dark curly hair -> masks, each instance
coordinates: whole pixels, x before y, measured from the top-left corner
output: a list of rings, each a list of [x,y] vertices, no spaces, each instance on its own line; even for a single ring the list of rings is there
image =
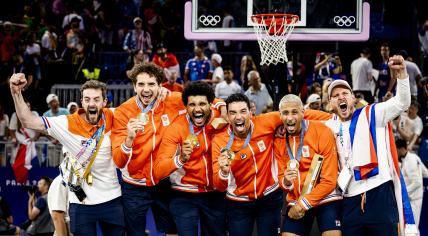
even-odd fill
[[[229,109],[229,104],[235,102],[245,102],[247,105],[248,109],[250,109],[250,103],[249,98],[245,95],[240,93],[236,93],[231,95],[225,100],[226,104],[227,112]]]
[[[182,95],[182,100],[185,106],[187,106],[189,96],[206,96],[209,103],[212,103],[215,97],[214,92],[211,86],[205,82],[197,81],[193,82],[191,82],[184,88]]]
[[[137,76],[142,73],[145,73],[156,78],[156,80],[159,85],[162,83],[164,76],[164,72],[162,68],[153,63],[149,63],[145,62],[144,63],[140,63],[135,65],[134,66],[131,70],[127,71],[127,75],[132,81],[134,85],[136,84],[137,80]]]

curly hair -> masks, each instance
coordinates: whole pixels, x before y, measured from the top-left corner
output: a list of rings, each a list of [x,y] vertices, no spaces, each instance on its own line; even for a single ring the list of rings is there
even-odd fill
[[[137,76],[142,73],[146,73],[150,76],[155,77],[158,84],[160,85],[162,82],[164,78],[164,73],[163,69],[156,65],[157,64],[144,62],[134,65],[134,66],[131,70],[127,71],[127,75],[132,81],[134,85],[136,84],[137,80]]]
[[[212,103],[215,97],[214,92],[211,86],[205,82],[199,81],[194,81],[196,82],[191,82],[185,87],[183,92],[182,95],[182,100],[185,106],[187,106],[188,102],[188,97],[191,96],[206,96],[209,103]]]

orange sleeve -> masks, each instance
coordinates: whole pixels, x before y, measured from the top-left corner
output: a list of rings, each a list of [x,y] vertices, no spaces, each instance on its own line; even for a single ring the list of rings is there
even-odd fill
[[[264,127],[266,132],[270,132],[273,134],[278,126],[282,125],[283,123],[280,118],[280,113],[278,112],[268,112],[270,113],[261,114],[255,117],[261,121],[257,121],[255,122],[260,122],[261,125],[262,123]]]
[[[165,101],[168,102],[173,102],[178,113],[179,112],[183,110],[183,112],[184,112],[186,108],[183,103],[182,98],[182,93],[178,92],[171,92],[171,94],[168,100],[170,99],[170,101]]]
[[[123,144],[127,136],[127,124],[129,120],[124,112],[124,107],[120,107],[115,109],[114,114],[113,127],[111,135],[112,148],[113,160],[118,168],[124,168],[132,154],[132,147],[130,151],[125,148]]]
[[[304,111],[304,119],[308,120],[312,120],[325,121],[331,119],[333,116],[334,115],[326,112],[316,110],[308,109]]]
[[[316,184],[312,191],[301,199],[299,203],[301,204],[303,208],[307,210],[318,205],[321,200],[328,195],[335,189],[337,184],[338,170],[338,161],[336,147],[336,143],[333,134],[329,128],[323,124],[319,123],[317,127],[317,137],[311,137],[313,142],[318,142],[319,154],[325,157],[324,158],[318,184]]]
[[[167,177],[172,173],[184,165],[179,159],[180,155],[182,139],[179,132],[180,126],[177,121],[170,125],[166,130],[161,142],[159,150],[154,165],[154,173],[155,179],[160,180]]]
[[[216,189],[220,191],[226,191],[226,190],[228,186],[228,178],[220,174],[220,168],[218,162],[218,157],[220,156],[220,152],[221,146],[220,148],[219,142],[223,136],[219,135],[215,136],[212,142],[211,153],[212,151],[212,159],[213,179],[213,183]],[[226,132],[228,131],[223,131]]]
[[[285,158],[289,158],[285,155],[285,142],[283,138],[275,138],[274,143],[274,156],[277,162],[278,170],[278,180],[282,189],[287,192],[291,190],[291,188],[290,187],[286,187],[283,180],[284,178],[284,174],[285,172],[288,159]]]

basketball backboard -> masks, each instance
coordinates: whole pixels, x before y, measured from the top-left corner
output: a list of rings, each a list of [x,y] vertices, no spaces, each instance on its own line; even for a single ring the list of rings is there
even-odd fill
[[[251,16],[255,14],[272,13],[281,13],[294,14],[299,16],[299,21],[288,40],[315,41],[366,41],[369,37],[369,15],[370,7],[368,3],[363,3],[363,0],[238,0],[234,1],[228,0],[194,0],[191,2],[187,2],[185,6],[185,38],[192,40],[257,40],[256,36],[254,32]]]

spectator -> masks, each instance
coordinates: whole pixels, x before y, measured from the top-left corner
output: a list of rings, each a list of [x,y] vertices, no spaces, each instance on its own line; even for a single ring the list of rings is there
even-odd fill
[[[414,62],[410,61],[410,58],[406,50],[401,50],[398,54],[402,56],[405,60],[406,67],[408,75],[409,75],[410,89],[412,97],[412,99],[417,99],[418,93],[418,83],[419,85],[421,78],[422,80],[422,75],[420,70],[418,66]],[[394,82],[395,84],[395,78],[393,78]]]
[[[59,104],[58,96],[55,94],[49,94],[46,99],[46,101],[50,109],[44,113],[43,112],[43,116],[48,117],[54,117],[62,115],[68,115],[69,113],[67,109],[65,108],[60,107]]]
[[[236,93],[240,93],[242,90],[238,83],[236,83],[233,79],[233,74],[232,67],[228,66],[227,65],[224,69],[224,81],[223,81],[216,85],[215,90],[215,97],[220,98],[224,100],[232,94]]]
[[[376,82],[377,86],[376,86],[378,101],[384,101],[384,97],[388,91],[392,91],[393,84],[392,84],[390,71],[388,67],[388,62],[390,55],[390,49],[388,44],[387,43],[383,43],[380,48],[380,52],[382,60],[383,61],[378,65],[379,74],[378,78]]]
[[[321,95],[322,101],[321,99],[322,103],[323,110],[327,112],[331,112],[332,110],[331,106],[329,102],[328,93],[328,88],[331,83],[332,83],[332,79],[326,79],[323,81],[322,88],[322,97]]]
[[[49,211],[47,196],[51,182],[52,182],[50,178],[43,176],[38,182],[37,186],[38,192],[42,195],[37,198],[34,192],[28,192],[29,197],[28,204],[28,217],[32,222],[28,229],[26,230],[29,235],[53,235],[54,227]]]
[[[20,228],[12,224],[13,222],[13,218],[9,205],[6,201],[5,199],[0,196],[0,235],[20,235]]]
[[[224,72],[222,67],[221,66],[222,58],[220,54],[214,53],[211,57],[211,62],[213,66],[214,70],[212,77],[212,83],[214,86],[223,81],[224,79]]]
[[[258,72],[254,70],[255,71],[250,71],[248,74],[249,87],[245,94],[249,99],[256,102],[256,115],[267,112],[272,111],[273,107],[273,101],[267,90],[266,86],[261,81],[261,80],[260,76]]]
[[[185,84],[189,81],[202,81],[207,82],[209,83],[213,72],[211,68],[211,65],[209,59],[205,56],[204,51],[204,46],[202,42],[198,42],[194,47],[194,51],[195,57],[187,61],[185,68],[184,79]]]
[[[257,68],[251,56],[249,55],[244,55],[241,60],[240,71],[240,82],[242,86],[243,90],[247,90],[249,86],[248,83],[248,74],[250,71],[257,70]]]
[[[69,206],[68,197],[68,193],[67,188],[63,184],[62,176],[58,175],[52,182],[51,186],[50,186],[47,198],[49,212],[53,221],[55,229],[55,235],[60,236],[67,236],[71,234],[70,232],[69,225],[70,219],[68,213]]]
[[[250,101],[250,111],[252,116],[255,116],[256,114],[256,102],[252,100],[248,100]]]
[[[11,142],[15,144],[19,144],[24,143],[26,139],[30,139],[31,141],[35,141],[39,139],[40,133],[34,130],[30,129],[24,128],[21,123],[17,117],[16,113],[14,112],[11,117],[9,127],[9,133],[11,137]],[[35,111],[31,111],[34,115],[34,116],[38,117],[40,115]],[[31,104],[27,101],[26,103],[29,109],[31,110]]]
[[[315,76],[315,81],[321,83],[324,79],[328,78],[332,78],[334,80],[340,79],[340,74],[342,71],[342,64],[340,58],[338,54],[334,54],[322,52],[321,53],[317,53],[314,69]]]
[[[419,33],[418,35],[420,43],[421,49],[423,56],[423,72],[424,74],[428,74],[428,32],[427,34],[428,28],[428,19],[421,25],[423,26],[419,29]]]
[[[162,83],[162,87],[163,87],[173,92],[183,92],[183,86],[175,81],[177,80],[177,75],[175,71],[173,71],[167,78],[167,82]]]
[[[223,11],[223,16],[224,16],[222,20],[222,28],[230,28],[234,27],[235,23],[234,22],[234,18],[230,13],[230,11],[226,8],[224,8]],[[221,48],[225,51],[231,51],[232,47],[232,41],[228,40],[224,40],[223,43],[223,48]]]
[[[416,225],[418,228],[421,213],[423,197],[423,178],[428,176],[428,171],[417,155],[409,151],[406,140],[398,139],[396,142],[396,146],[399,158],[400,164],[400,168],[405,182],[411,205]]]
[[[144,63],[149,61],[149,56],[151,53],[152,49],[152,45],[150,33],[146,30],[143,29],[143,20],[139,17],[135,17],[133,21],[135,29],[132,30],[127,33],[124,40],[123,45],[123,50],[128,51],[126,52],[130,53],[134,51],[142,50],[144,55],[144,60],[143,58]]]
[[[144,62],[144,54],[143,50],[136,50],[138,51],[134,51],[131,53],[132,57],[132,61],[130,61],[128,62],[126,68],[127,66],[127,71],[131,70],[135,65],[139,64]]]
[[[84,31],[85,30],[84,25],[83,18],[73,10],[72,12],[67,15],[65,15],[63,20],[62,27],[65,30],[67,30],[68,26],[69,28],[73,22],[77,22],[78,24],[77,28],[82,31]]]
[[[31,69],[33,70],[29,73],[32,74],[35,81],[34,86],[37,90],[40,80],[42,79],[41,66],[41,50],[40,45],[36,43],[36,35],[33,31],[28,37],[26,44],[26,48],[24,56],[24,60],[29,62],[23,64],[30,65]]]
[[[0,103],[0,141],[3,141],[7,140],[7,128],[9,124],[9,118],[7,114],[5,114],[5,111],[2,105]],[[5,147],[5,145],[1,143],[0,144],[0,166],[4,166],[5,164],[6,157],[4,156],[3,155]]]
[[[372,67],[373,69],[372,63],[369,59],[370,55],[370,51],[368,48],[364,48],[361,52],[359,58],[354,60],[351,65],[351,72],[353,89],[354,93],[359,92],[363,94],[365,99],[368,103],[373,103],[374,101],[373,95],[371,91],[371,84],[373,79],[372,74]]]
[[[0,40],[1,44],[0,44],[1,66],[6,70],[10,69],[11,65],[10,64],[13,56],[15,52],[15,45],[16,41],[19,37],[17,33],[13,32],[12,27],[12,23],[8,21],[3,22],[3,30],[0,35]]]
[[[317,94],[312,94],[307,98],[306,102],[305,109],[317,110],[321,110],[321,97]]]
[[[174,54],[167,51],[167,48],[164,43],[160,43],[157,45],[157,49],[156,53],[153,58],[153,63],[159,66],[164,69],[166,79],[168,80],[172,73],[175,73],[176,78],[180,78],[181,77],[180,66],[178,61],[175,55]]]
[[[58,36],[56,35],[54,26],[49,24],[41,39],[41,43],[45,60],[49,61],[50,60],[55,60],[58,58],[57,54],[58,40]]]
[[[406,140],[408,143],[408,150],[413,151],[417,150],[418,144],[418,140],[423,130],[423,125],[422,120],[417,114],[419,110],[420,105],[416,101],[412,101],[408,110],[407,113],[401,114],[399,122],[397,129],[400,138]]]
[[[73,114],[75,112],[79,109],[79,105],[75,102],[70,102],[69,104],[68,102],[67,109],[69,113],[69,114]]]
[[[309,92],[311,93],[309,94],[319,94],[317,95],[322,96],[322,88],[320,83],[316,82],[314,82],[311,87]]]
[[[79,23],[81,22],[80,18],[76,17],[72,18],[70,24],[70,29],[67,33],[66,35],[67,55],[68,59],[73,65],[77,65],[80,63],[84,56],[84,52],[85,48],[84,39],[82,33],[79,28]]]

